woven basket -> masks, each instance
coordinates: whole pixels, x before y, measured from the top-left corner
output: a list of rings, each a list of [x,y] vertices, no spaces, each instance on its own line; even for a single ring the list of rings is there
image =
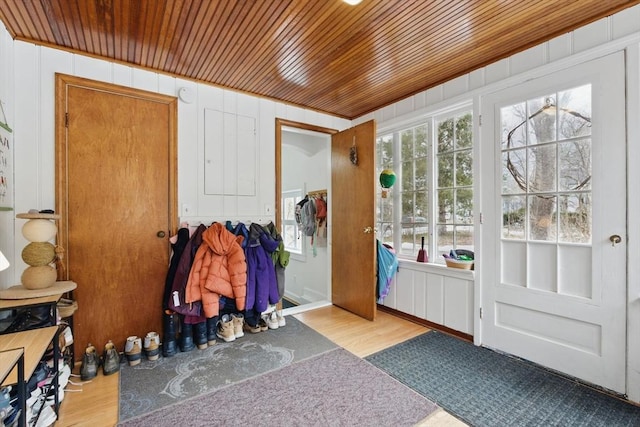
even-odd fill
[[[63,298],[57,303],[57,309],[59,314],[61,318],[71,317],[75,312],[78,308],[78,304],[77,301]]]
[[[458,260],[447,258],[445,258],[445,260],[447,267],[460,269],[469,270],[473,269],[474,263],[473,259],[469,261],[467,260]]]

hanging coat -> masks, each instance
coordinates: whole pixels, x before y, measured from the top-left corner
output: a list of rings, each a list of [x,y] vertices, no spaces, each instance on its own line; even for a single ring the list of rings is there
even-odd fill
[[[252,308],[259,313],[264,312],[268,307],[269,304],[276,304],[279,300],[278,288],[274,264],[271,258],[271,253],[277,249],[279,242],[266,233],[263,227],[256,223],[252,223],[249,228],[249,242],[246,249],[247,265],[247,310]]]
[[[274,264],[278,289],[279,299],[283,298],[285,290],[285,269],[289,262],[290,256],[289,251],[285,250],[283,240],[276,227],[272,222],[268,222],[270,223],[263,227],[268,234],[274,239],[279,242],[277,248],[271,253],[271,257]]]
[[[382,303],[384,298],[388,295],[393,277],[397,271],[398,265],[398,260],[396,255],[378,240],[376,240],[377,246],[377,285],[378,303]]]
[[[171,295],[173,283],[180,259],[185,248],[189,241],[189,228],[183,227],[178,230],[176,237],[176,241],[171,243],[172,253],[169,267],[165,283],[162,305],[163,305],[163,311],[169,309],[169,299]]]
[[[201,223],[192,235],[184,248],[176,269],[168,302],[168,305],[170,309],[184,316],[184,322],[188,324],[195,324],[206,320],[202,312],[201,301],[196,301],[191,303],[187,303],[186,298],[186,288],[194,257],[197,250],[201,244],[202,240],[202,233],[208,228]]]
[[[245,310],[247,275],[247,266],[245,254],[241,247],[242,237],[236,236],[219,223],[215,223],[202,233],[202,242],[195,255],[186,288],[186,302],[202,301],[203,312],[208,319],[219,315],[219,299],[221,295],[235,300],[238,310]]]

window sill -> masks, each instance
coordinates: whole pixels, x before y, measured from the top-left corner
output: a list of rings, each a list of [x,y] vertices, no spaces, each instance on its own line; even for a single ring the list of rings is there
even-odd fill
[[[400,268],[409,269],[409,270],[426,272],[450,277],[454,277],[469,280],[474,280],[475,276],[475,271],[452,268],[445,265],[433,263],[423,263],[411,260],[398,258]]]

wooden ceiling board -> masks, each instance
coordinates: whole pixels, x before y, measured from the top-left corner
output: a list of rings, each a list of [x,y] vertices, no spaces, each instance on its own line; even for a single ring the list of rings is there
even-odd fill
[[[452,79],[628,7],[639,4],[640,0],[539,0],[535,2],[516,0],[487,1],[483,0],[364,0],[354,8],[338,0],[286,0],[272,1],[238,0],[0,0],[0,18],[13,38],[130,65],[269,98],[352,119]]]

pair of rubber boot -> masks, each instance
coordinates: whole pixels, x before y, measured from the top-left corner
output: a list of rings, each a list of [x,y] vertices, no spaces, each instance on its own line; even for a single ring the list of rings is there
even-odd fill
[[[178,351],[187,352],[196,348],[203,349],[215,344],[216,340],[216,330],[217,316],[196,324],[185,323],[182,317],[169,310],[165,310],[163,322],[164,324],[163,355],[166,357],[174,356]],[[180,328],[179,340],[177,335],[178,324]]]

